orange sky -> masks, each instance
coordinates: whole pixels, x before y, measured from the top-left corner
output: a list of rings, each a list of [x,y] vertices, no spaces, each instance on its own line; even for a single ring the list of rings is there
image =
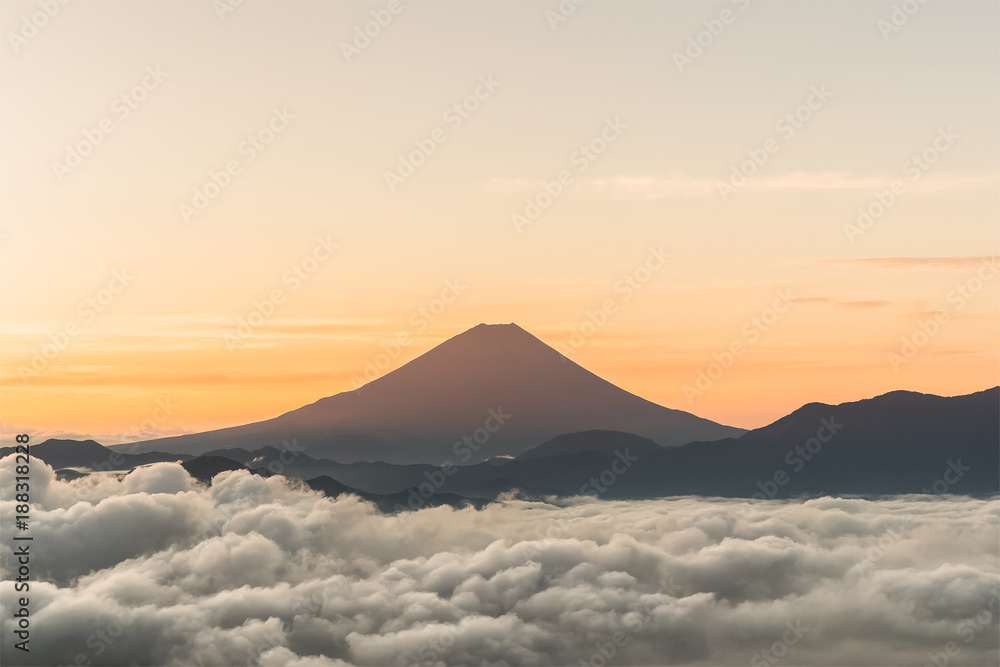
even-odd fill
[[[348,62],[341,47],[381,4],[249,2],[220,19],[208,3],[126,2],[73,2],[25,44],[0,50],[0,221],[0,414],[4,432],[99,434],[108,442],[137,433],[195,431],[267,418],[353,386],[399,331],[413,342],[381,360],[384,373],[479,322],[515,322],[597,374],[648,399],[735,426],[758,427],[807,402],[854,400],[901,388],[944,394],[966,393],[998,384],[998,140],[998,8],[992,3],[927,3],[906,27],[885,37],[877,28],[892,3],[757,3],[590,3],[552,30],[543,3],[411,3]],[[734,7],[738,20],[679,72],[675,57],[719,10]],[[37,8],[33,2],[4,2],[0,20],[16,27]],[[75,167],[65,169],[72,149],[93,140]],[[241,336],[237,326],[257,310],[262,320]],[[411,175],[399,165],[423,145]]]

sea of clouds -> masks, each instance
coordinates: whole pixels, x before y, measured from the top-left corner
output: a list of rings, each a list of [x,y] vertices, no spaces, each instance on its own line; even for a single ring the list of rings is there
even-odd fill
[[[211,487],[195,482],[178,464],[160,463],[139,469],[121,479],[101,475],[62,483],[42,461],[31,462],[31,592],[14,594],[16,566],[9,527],[15,513],[14,456],[0,460],[0,508],[6,537],[1,542],[3,664],[118,665],[646,665],[685,664],[766,665],[995,665],[1000,663],[1000,501],[953,496],[911,496],[877,500],[829,498],[760,502],[688,497],[636,502],[608,502],[588,497],[541,503],[510,498],[478,510],[443,507],[387,516],[353,497],[331,500],[283,477],[261,478],[241,471],[219,474]],[[31,653],[13,649],[14,613],[19,596],[31,599]]]

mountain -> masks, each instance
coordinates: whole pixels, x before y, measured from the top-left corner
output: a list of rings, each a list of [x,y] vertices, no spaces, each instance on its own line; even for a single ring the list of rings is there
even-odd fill
[[[258,473],[262,468],[273,473],[306,480],[319,476],[329,476],[352,488],[382,495],[395,493],[427,481],[441,469],[437,466],[426,464],[393,464],[382,462],[366,462],[342,463],[325,459],[315,459],[307,454],[280,450],[270,447],[265,447],[251,452],[244,465]],[[233,458],[227,453],[233,450],[217,450],[218,455]]]
[[[388,494],[430,482],[437,491],[472,498],[493,498],[500,492],[518,488],[533,494],[589,494],[607,498],[639,499],[678,495],[772,498],[825,495],[873,495],[907,493],[951,493],[981,496],[1000,493],[1000,387],[962,396],[946,397],[910,392],[892,392],[878,397],[835,405],[810,403],[771,424],[735,438],[654,449],[643,438],[620,433],[575,433],[557,437],[507,463],[488,462],[454,468],[419,465],[402,466],[385,463],[343,464],[317,460],[301,471],[290,465],[287,473],[304,476],[314,469],[358,489]]]
[[[29,450],[32,457],[43,460],[55,469],[73,467],[95,467],[101,463],[108,461],[112,451],[92,440],[49,439],[41,443],[31,445]],[[0,448],[0,455],[5,456],[16,451],[13,447]]]
[[[390,512],[421,509],[425,507],[434,507],[446,505],[456,508],[460,508],[469,505],[480,509],[487,503],[483,500],[465,498],[454,494],[442,493],[435,493],[428,497],[421,495],[417,489],[413,488],[394,494],[374,494],[349,487],[326,475],[307,480],[306,484],[313,490],[322,491],[326,496],[335,498],[342,494],[355,495],[362,499],[373,503],[383,512]]]
[[[765,427],[748,432],[740,438],[691,443],[672,452],[659,452],[647,462],[659,472],[654,475],[643,465],[628,485],[639,495],[666,486],[681,493],[777,497],[829,494],[953,493],[989,496],[1000,491],[1000,386],[967,395],[948,397],[897,390],[874,398],[835,405],[811,403]]]
[[[267,446],[251,451],[238,448],[220,450],[182,463],[193,476],[206,481],[221,471],[248,468],[257,475],[279,474],[307,480],[310,487],[332,496],[352,492],[388,512],[445,504],[458,507],[470,502],[477,507],[501,493],[519,490],[534,496],[587,494],[612,499],[638,499],[680,495],[769,498],[830,495],[877,495],[915,493],[990,496],[1000,492],[1000,386],[970,395],[947,397],[903,391],[836,405],[809,403],[773,423],[738,437],[663,448],[643,437],[631,433],[596,430],[564,434],[548,440],[514,459],[461,466],[375,462],[342,463],[309,456],[301,451]],[[93,441],[48,441],[34,447],[49,461],[60,458],[77,467],[91,465],[94,459],[111,453]],[[72,471],[60,471],[60,477],[72,476]]]
[[[344,392],[265,421],[237,427],[144,442],[140,448],[197,454],[228,448],[256,449],[285,442],[342,462],[381,460],[394,463],[468,463],[506,455],[517,455],[560,434],[590,430],[624,431],[650,439],[662,446],[674,446],[697,440],[712,440],[741,435],[743,430],[715,423],[686,412],[670,409],[640,398],[594,375],[514,324],[480,325],[448,340],[396,370],[353,391]]]
[[[562,434],[516,457],[519,461],[553,456],[578,454],[589,452],[614,456],[617,451],[629,449],[632,454],[645,455],[662,449],[651,440],[633,434],[616,431],[594,430],[585,432]]]
[[[50,439],[30,447],[30,455],[45,462],[55,469],[78,467],[83,467],[101,470],[127,470],[139,465],[161,461],[182,461],[193,458],[189,455],[152,451],[146,451],[136,454],[113,450],[92,440]],[[16,450],[12,447],[0,448],[0,457],[6,456]],[[125,452],[132,451],[133,445],[124,445]]]
[[[311,457],[342,461],[365,461],[372,460],[372,452],[390,451],[393,446],[388,442],[377,437],[354,434],[339,434],[308,444],[308,452]]]
[[[219,456],[227,458],[240,463],[245,464],[257,455],[242,448],[230,448],[228,449],[221,449],[205,452],[200,456]]]
[[[221,456],[199,456],[181,464],[183,468],[194,478],[204,482],[210,482],[213,477],[218,474],[226,471],[246,469],[242,464],[231,459]]]
[[[497,479],[511,480],[527,488],[546,486],[561,494],[585,492],[608,498],[647,498],[676,495],[703,495],[764,498],[824,495],[872,495],[910,493],[950,493],[982,496],[1000,493],[1000,386],[970,395],[948,397],[899,391],[864,400],[836,405],[810,403],[769,425],[734,438],[639,453],[628,452],[629,466],[607,453],[587,452],[515,460],[498,468],[483,464],[458,469],[441,487],[443,491],[472,496],[489,496]]]
[[[56,477],[61,481],[70,481],[88,476],[88,473],[79,472],[71,468],[65,468],[63,469],[58,469],[54,470]]]

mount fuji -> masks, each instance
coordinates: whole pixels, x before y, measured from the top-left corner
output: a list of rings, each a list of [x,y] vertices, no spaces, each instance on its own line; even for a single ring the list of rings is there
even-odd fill
[[[292,443],[301,451],[346,463],[377,460],[393,463],[472,463],[500,456],[516,456],[560,434],[592,430],[623,431],[647,438],[664,447],[736,437],[746,432],[648,401],[610,383],[578,365],[515,324],[481,324],[442,343],[403,366],[359,388],[327,397],[269,420],[207,432],[147,441],[127,446],[131,452],[156,451],[198,455],[213,450],[238,447],[247,450]]]

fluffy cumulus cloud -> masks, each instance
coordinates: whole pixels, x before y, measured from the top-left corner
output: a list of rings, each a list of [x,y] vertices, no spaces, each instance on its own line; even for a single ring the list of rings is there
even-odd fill
[[[443,507],[387,516],[352,497],[330,500],[282,477],[260,478],[241,471],[219,474],[211,487],[196,483],[176,463],[153,464],[119,479],[111,475],[62,482],[39,460],[32,463],[31,591],[13,595],[16,562],[11,539],[1,541],[3,664],[186,665],[637,665],[646,664],[851,665],[998,664],[1000,603],[1000,503],[995,499],[915,496],[876,500],[830,498],[753,503],[704,497],[616,503],[585,497],[548,503],[508,499],[479,510]],[[31,601],[31,653],[15,651],[11,640],[19,594]],[[14,458],[0,460],[4,527],[15,512]]]

